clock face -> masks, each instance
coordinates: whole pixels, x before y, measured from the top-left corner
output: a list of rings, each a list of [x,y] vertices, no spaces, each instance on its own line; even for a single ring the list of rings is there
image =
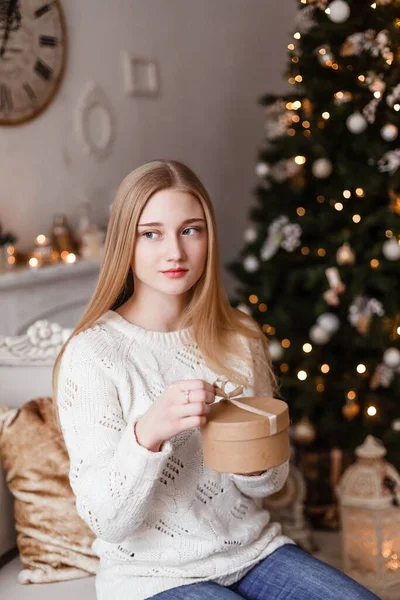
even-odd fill
[[[50,102],[58,89],[64,70],[66,50],[66,34],[63,13],[59,1],[33,0],[0,0],[0,125],[17,125],[38,116]]]

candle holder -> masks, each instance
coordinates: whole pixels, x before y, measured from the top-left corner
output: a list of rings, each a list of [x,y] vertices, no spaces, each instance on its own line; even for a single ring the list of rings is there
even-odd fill
[[[33,257],[37,259],[39,267],[47,264],[52,264],[53,260],[53,246],[50,239],[44,235],[40,233],[35,239],[35,245],[33,255]]]

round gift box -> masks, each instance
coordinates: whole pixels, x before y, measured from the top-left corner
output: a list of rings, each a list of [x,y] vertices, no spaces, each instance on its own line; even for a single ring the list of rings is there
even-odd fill
[[[212,405],[207,424],[200,428],[203,439],[203,447],[204,463],[207,468],[220,472],[245,474],[268,469],[279,465],[287,461],[290,456],[290,445],[288,432],[289,422],[288,404],[280,400],[261,397],[241,397],[234,399],[246,405],[270,413],[272,417],[259,415],[239,407],[227,400],[222,400]]]

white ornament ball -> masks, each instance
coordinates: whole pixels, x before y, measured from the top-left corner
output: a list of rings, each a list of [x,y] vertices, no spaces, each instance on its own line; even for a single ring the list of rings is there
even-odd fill
[[[400,366],[400,351],[396,348],[393,347],[386,349],[383,355],[383,361],[385,365],[393,369],[395,369]]]
[[[338,263],[338,264],[342,265],[353,264],[355,261],[355,254],[351,247],[346,241],[341,247],[339,247],[336,253],[336,259]]]
[[[380,46],[385,46],[389,45],[389,38],[386,31],[385,32],[384,30],[379,32],[376,36],[376,40]],[[381,5],[390,3],[393,0],[379,0],[379,4],[381,4]]]
[[[280,360],[283,356],[283,351],[284,353],[282,346],[280,342],[274,339],[270,341],[269,345],[269,349],[272,361],[276,361]]]
[[[380,131],[382,138],[386,141],[392,141],[396,139],[398,135],[398,128],[396,125],[392,124],[387,124],[382,127]]]
[[[311,339],[315,344],[320,345],[326,344],[329,340],[329,334],[323,329],[319,326],[318,325],[314,325],[310,330],[309,334]]]
[[[396,419],[392,422],[391,426],[394,431],[399,432],[400,432],[400,419]]]
[[[346,121],[346,124],[349,131],[355,134],[359,134],[363,132],[367,126],[367,122],[365,118],[359,113],[354,113],[348,117]]]
[[[350,14],[350,8],[348,4],[342,0],[335,0],[329,4],[329,12],[328,16],[331,21],[335,23],[341,23],[347,20]]]
[[[268,164],[260,162],[260,163],[257,164],[256,168],[256,172],[257,176],[262,177],[264,177],[269,174],[270,170],[270,168]]]
[[[244,235],[243,236],[245,241],[249,243],[250,243],[254,242],[257,238],[257,230],[253,227],[249,227],[244,231]]]
[[[340,321],[338,317],[333,313],[326,312],[320,315],[317,319],[317,325],[330,335],[334,334],[338,330],[340,325]]]
[[[318,158],[313,162],[312,167],[312,172],[315,177],[320,178],[325,178],[329,177],[333,169],[331,161],[325,158]]]
[[[259,267],[259,260],[253,255],[249,255],[244,259],[243,264],[244,268],[247,272],[252,273],[257,271]]]
[[[325,54],[320,54],[318,51],[318,59],[321,65],[323,66],[330,61],[333,62],[334,58],[333,54],[330,52],[326,51]]]
[[[314,440],[316,436],[316,432],[314,427],[310,421],[307,417],[303,417],[300,421],[293,426],[292,437],[297,443],[306,445],[311,444]]]
[[[388,260],[395,261],[400,259],[400,246],[398,242],[395,237],[393,237],[383,243],[382,248],[382,253]]]
[[[251,316],[252,312],[250,308],[250,307],[243,303],[239,303],[236,308],[242,312],[250,316]]]

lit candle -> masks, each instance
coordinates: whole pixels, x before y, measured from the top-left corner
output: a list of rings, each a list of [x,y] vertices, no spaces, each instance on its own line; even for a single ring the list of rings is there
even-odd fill
[[[64,263],[69,264],[76,262],[76,255],[73,253],[68,253],[67,251],[63,251],[61,254],[61,257]]]
[[[31,257],[29,261],[29,266],[32,268],[37,268],[39,264],[39,262],[37,258],[35,257]]]
[[[41,234],[36,237],[35,241],[38,246],[43,246],[47,244],[49,244],[49,240],[45,235]]]

